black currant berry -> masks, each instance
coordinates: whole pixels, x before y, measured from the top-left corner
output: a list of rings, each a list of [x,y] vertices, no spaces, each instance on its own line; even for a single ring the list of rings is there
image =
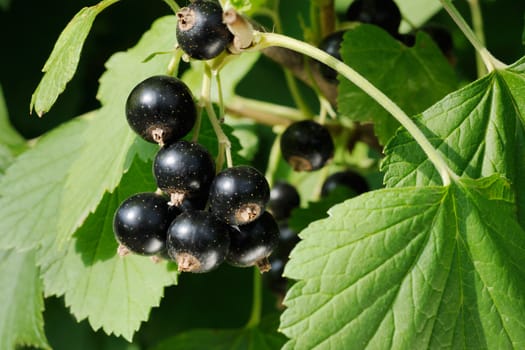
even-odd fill
[[[172,220],[179,212],[169,208],[166,197],[158,194],[145,192],[134,195],[123,201],[118,208],[115,213],[113,221],[113,228],[116,239],[120,244],[119,251],[123,256],[127,250],[140,255],[153,255],[161,252],[165,249],[165,245],[167,230]]]
[[[253,221],[263,213],[266,207],[270,194],[269,186],[263,174],[256,169],[250,166],[235,166],[221,171],[214,179],[210,188],[209,201],[209,208],[215,215],[229,224],[234,225],[243,225]]]
[[[337,172],[327,177],[325,181],[322,186],[321,195],[326,196],[330,193],[335,190],[339,187],[344,187],[355,193],[357,195],[364,193],[370,190],[369,186],[365,178],[358,173],[351,170],[347,170],[345,171]]]
[[[194,100],[190,90],[183,82],[175,78],[168,76],[154,76],[144,80],[133,89],[128,97],[126,104],[126,112],[127,120],[131,128],[139,135],[147,141],[161,144],[166,144],[171,143],[185,136],[194,126],[197,114]]]
[[[281,137],[280,144],[281,152],[284,158],[292,167],[295,171],[313,171],[321,168],[333,157],[334,151],[334,146],[332,138],[329,132],[325,127],[314,121],[309,120],[292,123],[284,132]]]
[[[286,260],[288,259],[289,255],[292,250],[300,240],[297,232],[290,227],[287,222],[279,223],[279,243],[278,248],[274,254]]]
[[[227,27],[223,22],[223,11],[221,6],[217,1],[203,0],[197,0],[185,7],[181,8],[177,14],[178,20],[176,35],[178,44],[185,53],[192,58],[200,60],[206,60],[214,58],[224,51],[233,40],[233,36]]]
[[[226,259],[230,244],[230,231],[234,229],[225,223],[216,218],[213,214],[207,211],[187,211],[180,214],[171,224],[168,229],[167,238],[167,248],[169,256],[177,262],[178,270],[182,272],[193,272],[198,273],[211,271],[219,266]]]
[[[213,158],[206,148],[196,143],[180,140],[170,145],[164,146],[158,151],[153,164],[153,171],[158,188],[171,195],[171,205],[180,206],[185,198],[190,197],[202,197],[208,193],[210,185],[215,175],[215,163]]]
[[[231,232],[230,237],[231,242],[229,252],[227,256],[227,262],[235,266],[242,267],[257,266],[261,272],[267,272],[270,268],[268,257],[277,246],[279,242],[279,227],[272,215],[265,211],[261,216],[252,222],[238,227],[238,229]]]
[[[343,60],[342,59],[340,52],[341,45],[343,41],[343,36],[346,31],[339,31],[331,34],[327,36],[323,39],[319,45],[319,48],[339,60]],[[319,70],[322,76],[327,80],[331,82],[337,82],[337,72],[333,69],[324,64],[319,63]]]
[[[393,35],[397,33],[401,20],[401,13],[396,3],[392,0],[355,0],[350,5],[346,14],[346,19],[350,21],[355,21],[365,23],[373,24],[381,27]]]
[[[295,187],[288,183],[281,181],[275,183],[270,192],[270,199],[267,205],[267,209],[273,216],[277,221],[280,221],[286,219],[290,216],[292,210],[300,205],[300,197]]]

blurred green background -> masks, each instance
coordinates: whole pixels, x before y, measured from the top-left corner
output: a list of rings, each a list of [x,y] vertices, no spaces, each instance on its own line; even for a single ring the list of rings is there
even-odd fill
[[[70,1],[0,0],[0,80],[12,124],[25,137],[29,139],[36,137],[66,120],[98,107],[98,102],[95,97],[99,78],[104,69],[104,63],[112,53],[132,47],[157,17],[171,14],[170,8],[162,1],[145,1],[129,0],[118,3],[102,13],[97,19],[87,40],[77,73],[51,111],[42,118],[28,112],[32,93],[42,76],[41,69],[52,49],[55,41],[68,22],[82,7],[92,5],[97,1]],[[241,327],[247,319],[251,302],[252,269],[236,269],[226,266],[208,275],[182,275],[179,287],[168,288],[160,308],[153,309],[150,321],[143,326],[135,338],[136,346],[119,339],[105,336],[101,331],[94,333],[85,321],[77,324],[65,307],[62,299],[51,298],[46,300],[45,325],[50,344],[56,349],[132,349],[151,346],[159,340],[182,330],[197,327]],[[484,14],[487,45],[490,51],[504,63],[511,63],[523,56],[525,51],[522,41],[525,1],[509,0],[482,1],[482,10]],[[277,79],[282,79],[282,74],[277,66],[263,57],[254,70],[239,87],[239,94],[250,97],[256,97],[281,103],[292,104],[288,94],[275,93],[287,85],[267,78],[266,72],[274,71]],[[445,13],[440,12],[430,21],[443,24],[451,30],[454,40],[458,74],[467,82],[476,78],[476,66],[472,48]],[[265,297],[265,313],[274,312],[276,299],[266,290]],[[455,2],[462,13],[469,18],[466,0]],[[240,286],[231,290],[231,285]]]

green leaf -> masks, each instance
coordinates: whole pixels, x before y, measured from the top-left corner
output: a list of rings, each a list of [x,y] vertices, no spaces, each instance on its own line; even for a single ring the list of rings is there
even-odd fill
[[[272,350],[281,348],[286,340],[282,335],[276,332],[277,323],[269,322],[269,318],[265,318],[262,325],[255,328],[233,329],[194,329],[170,338],[161,342],[158,346],[154,347],[153,350],[231,350],[253,349],[262,350]]]
[[[449,166],[457,174],[476,178],[498,173],[509,179],[517,197],[518,217],[525,228],[525,163],[525,126],[525,57],[505,70],[496,71],[452,93],[418,116],[415,121],[434,146],[448,161]],[[413,139],[403,130],[398,133],[387,146],[385,152],[387,156],[383,165],[386,170],[385,183],[388,187],[413,186],[440,184],[440,178],[431,163],[424,155]]]
[[[386,32],[381,29],[371,25],[361,25],[346,32],[341,49],[341,54],[344,62],[355,69],[395,102],[409,115],[419,113],[456,88],[458,83],[453,70],[432,40],[424,33],[418,33],[415,45],[409,48],[393,38]],[[345,117],[358,121],[373,121],[375,125],[375,131],[382,143],[386,143],[394,134],[399,125],[395,119],[378,104],[360,89],[345,79],[341,79],[338,89],[338,100],[339,112]]]
[[[413,28],[413,26],[418,27],[422,26],[424,24],[442,8],[441,2],[432,0],[421,0],[417,1],[407,0],[396,0],[396,4],[397,4],[405,20],[401,25],[400,32],[404,32],[409,30]]]
[[[462,179],[448,187],[410,187],[379,190],[362,195],[332,208],[329,218],[315,222],[301,233],[302,240],[293,251],[284,273],[288,277],[299,280],[290,290],[285,300],[286,309],[281,318],[281,330],[291,339],[284,348],[313,349],[351,348],[390,349],[465,348],[482,349],[524,348],[525,344],[525,233],[515,220],[511,191],[507,183],[496,176],[477,180]]]
[[[84,42],[97,15],[105,9],[120,0],[104,0],[96,5],[89,7],[85,7],[77,13],[73,19],[68,24],[59,37],[50,56],[43,67],[44,76],[32,96],[30,110],[34,108],[38,115],[41,116],[50,109],[58,97],[64,90],[66,85],[72,78],[76,70]]]
[[[1,85],[0,86],[0,145],[6,146],[10,150],[14,153],[18,153],[26,148],[25,141],[23,137],[14,129],[10,122],[7,108],[4,97],[3,92]]]
[[[230,0],[229,3],[236,11],[241,12],[253,13],[254,12],[265,5],[268,1],[269,0]]]
[[[52,245],[57,231],[57,224],[60,216],[68,216],[75,208],[63,206],[61,199],[65,190],[65,181],[68,175],[68,171],[83,146],[83,135],[88,125],[93,120],[89,116],[79,117],[42,137],[33,148],[20,155],[0,180],[0,245],[1,249],[8,249],[16,247],[20,250],[26,250],[36,248],[40,245]],[[50,255],[55,256],[51,250]]]
[[[4,175],[5,171],[11,164],[14,160],[15,159],[13,155],[13,154],[9,148],[1,144],[0,145],[0,180],[3,175]]]
[[[122,179],[121,183],[114,193],[106,193],[95,212],[90,215],[84,224],[75,234],[63,256],[59,256],[43,265],[43,276],[47,295],[65,295],[65,302],[79,321],[86,318],[94,330],[101,328],[108,334],[121,335],[129,341],[142,322],[148,319],[151,308],[158,306],[163,295],[164,287],[176,283],[177,272],[167,270],[167,262],[154,263],[150,258],[132,255],[120,257],[116,254],[117,246],[113,231],[113,217],[117,208],[123,200],[136,193],[156,190],[156,185],[151,173],[151,162],[143,163],[137,159]]]
[[[50,349],[44,333],[44,324],[42,314],[44,307],[41,282],[39,276],[39,271],[35,264],[35,251],[19,252],[11,250],[0,250],[0,287],[2,291],[0,295],[0,349],[14,349],[22,345],[30,346],[39,348]]]

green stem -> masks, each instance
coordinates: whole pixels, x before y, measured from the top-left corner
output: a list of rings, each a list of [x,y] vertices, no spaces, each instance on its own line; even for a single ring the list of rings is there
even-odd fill
[[[474,32],[476,36],[482,45],[486,47],[483,26],[483,19],[480,5],[478,0],[466,0],[469,5],[472,18],[472,23]],[[478,75],[478,79],[483,76],[488,72],[485,66],[482,58],[479,53],[476,52],[476,63]]]
[[[313,119],[313,114],[307,104],[304,100],[300,91],[296,80],[293,74],[288,69],[284,68],[283,70],[288,89],[295,104],[304,114],[304,118]],[[282,33],[282,24],[280,18],[278,14],[279,2],[280,1],[276,0],[274,4],[273,12],[274,14],[272,17],[274,21],[275,28],[278,33]]]
[[[230,114],[249,118],[259,123],[270,125],[288,125],[292,122],[299,121],[304,119],[304,114],[299,110],[295,108],[280,105],[247,98],[236,95],[237,96],[232,97],[226,105],[226,111]]]
[[[261,317],[262,305],[262,279],[261,274],[257,267],[253,267],[253,297],[251,314],[249,319],[245,327],[246,328],[253,328],[258,326],[260,322]]]
[[[268,163],[265,175],[266,178],[270,187],[273,187],[274,180],[274,176],[278,167],[279,163],[281,159],[280,140],[281,135],[282,131],[277,132],[269,154]]]
[[[474,47],[484,64],[488,72],[492,72],[496,69],[502,69],[508,67],[503,63],[501,62],[492,55],[487,49],[482,41],[476,35],[466,22],[455,6],[452,4],[451,0],[440,0],[444,8],[448,13],[469,41]]]
[[[272,46],[284,47],[298,52],[308,56],[321,62],[333,69],[360,88],[378,103],[396,119],[412,136],[420,146],[439,173],[442,179],[443,185],[449,185],[451,181],[451,177],[457,177],[448,166],[443,158],[434,148],[423,133],[404,111],[395,103],[382,92],[356,71],[340,61],[323,51],[304,42],[282,35],[271,33],[255,33],[255,40],[256,44],[253,49],[261,49]]]
[[[201,90],[200,102],[207,112],[210,122],[218,140],[217,171],[221,171],[224,158],[224,153],[226,153],[227,166],[232,167],[231,144],[221,127],[212,105],[210,96],[211,94],[211,69],[206,64],[204,72]]]
[[[93,6],[98,8],[96,9],[100,12],[104,10],[108,7],[120,1],[121,0],[105,0],[107,1],[102,1],[95,5]]]
[[[183,51],[179,49],[175,49],[171,59],[168,65],[167,71],[167,75],[173,76],[177,76],[178,74],[178,70],[181,58],[182,58],[183,52]]]
[[[171,9],[174,13],[177,13],[179,11],[180,7],[174,0],[163,0]]]

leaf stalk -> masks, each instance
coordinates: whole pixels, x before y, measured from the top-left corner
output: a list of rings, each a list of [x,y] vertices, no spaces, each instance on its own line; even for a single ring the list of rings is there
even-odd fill
[[[470,27],[454,5],[452,4],[451,0],[439,0],[442,4],[444,8],[473,46],[474,47],[489,73],[497,69],[503,69],[507,67],[507,65],[500,61],[491,54],[485,46],[483,39],[478,37]],[[480,19],[476,19],[473,21],[477,21]],[[482,26],[481,29],[482,32]]]

